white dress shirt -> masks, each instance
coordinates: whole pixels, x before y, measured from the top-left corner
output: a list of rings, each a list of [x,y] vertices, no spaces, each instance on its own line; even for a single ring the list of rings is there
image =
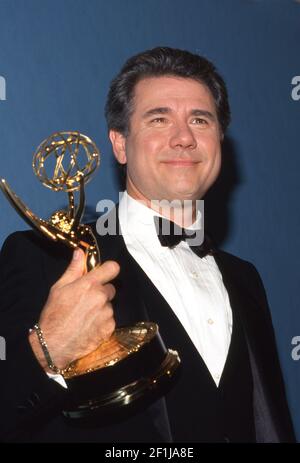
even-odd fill
[[[119,218],[121,231],[128,251],[148,276],[172,309],[200,354],[217,386],[222,374],[229,348],[232,330],[232,312],[227,291],[223,283],[222,276],[213,256],[209,255],[201,259],[193,252],[185,241],[181,241],[175,248],[170,248],[161,246],[155,229],[154,216],[159,214],[131,197],[125,191],[119,205]],[[201,224],[196,221],[191,228],[196,228]]]
[[[128,251],[148,276],[172,309],[179,320],[201,356],[218,387],[228,352],[232,333],[232,312],[227,291],[224,286],[221,274],[213,256],[207,256],[201,259],[193,252],[185,241],[181,241],[175,248],[171,248],[161,246],[155,229],[154,216],[159,214],[134,199],[124,192],[119,205],[119,214],[120,228]],[[60,383],[63,387],[67,387],[62,376],[48,373],[49,377]],[[200,228],[200,218],[189,228]]]

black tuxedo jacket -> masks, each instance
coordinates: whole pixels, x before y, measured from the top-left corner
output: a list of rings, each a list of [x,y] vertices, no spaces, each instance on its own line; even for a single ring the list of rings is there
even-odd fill
[[[0,362],[1,374],[0,401],[0,420],[1,436],[3,440],[24,441],[53,441],[139,442],[172,442],[165,399],[161,398],[142,411],[124,421],[111,424],[101,420],[94,426],[80,427],[66,421],[60,413],[67,392],[58,384],[47,376],[36,361],[28,341],[28,329],[34,325],[45,302],[51,285],[62,275],[71,257],[71,251],[60,244],[51,243],[31,232],[18,232],[7,238],[0,255],[0,334],[6,338],[6,361]],[[229,295],[231,306],[238,310],[244,331],[248,347],[254,385],[253,402],[256,436],[257,442],[293,442],[295,438],[288,408],[271,319],[265,293],[260,277],[253,265],[218,249],[215,257]],[[151,304],[167,304],[147,276],[127,251],[123,238],[117,234],[98,237],[102,261],[112,259],[120,263],[121,271],[115,282],[117,293],[113,303],[117,326],[133,324],[137,321],[149,319],[148,311]]]

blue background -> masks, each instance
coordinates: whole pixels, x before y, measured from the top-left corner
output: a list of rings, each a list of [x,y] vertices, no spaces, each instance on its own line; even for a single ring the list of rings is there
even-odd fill
[[[54,131],[75,129],[87,134],[96,142],[103,154],[101,168],[96,178],[87,188],[88,214],[94,215],[96,202],[102,198],[118,199],[118,189],[111,149],[108,142],[103,110],[110,80],[129,56],[145,49],[160,45],[174,46],[202,54],[214,61],[228,84],[233,116],[224,151],[224,167],[219,186],[208,197],[208,214],[218,239],[225,249],[253,262],[262,275],[270,303],[289,400],[297,434],[300,439],[300,362],[291,358],[292,338],[300,335],[299,287],[300,227],[298,174],[300,166],[299,127],[300,102],[291,98],[293,76],[300,75],[299,43],[300,31],[300,3],[290,0],[76,0],[0,0],[0,75],[6,79],[6,101],[0,101],[0,176],[5,177],[20,197],[40,216],[44,218],[65,202],[64,196],[45,189],[33,176],[31,168],[32,155],[39,143]],[[27,227],[0,195],[0,245],[10,232]]]

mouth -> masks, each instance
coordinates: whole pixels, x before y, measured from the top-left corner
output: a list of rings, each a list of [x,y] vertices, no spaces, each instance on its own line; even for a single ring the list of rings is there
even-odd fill
[[[163,163],[168,165],[172,167],[189,167],[194,166],[200,162],[201,161],[196,161],[185,159],[175,159],[171,160],[163,161]]]

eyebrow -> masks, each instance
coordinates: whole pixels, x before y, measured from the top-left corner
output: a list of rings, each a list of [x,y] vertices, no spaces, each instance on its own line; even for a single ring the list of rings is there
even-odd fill
[[[172,112],[171,108],[167,107],[156,107],[150,109],[143,114],[143,119],[145,119],[154,115],[161,114],[167,114]],[[195,116],[204,116],[208,118],[213,121],[217,120],[216,119],[215,115],[209,111],[200,109],[193,109],[190,111],[190,115]]]

